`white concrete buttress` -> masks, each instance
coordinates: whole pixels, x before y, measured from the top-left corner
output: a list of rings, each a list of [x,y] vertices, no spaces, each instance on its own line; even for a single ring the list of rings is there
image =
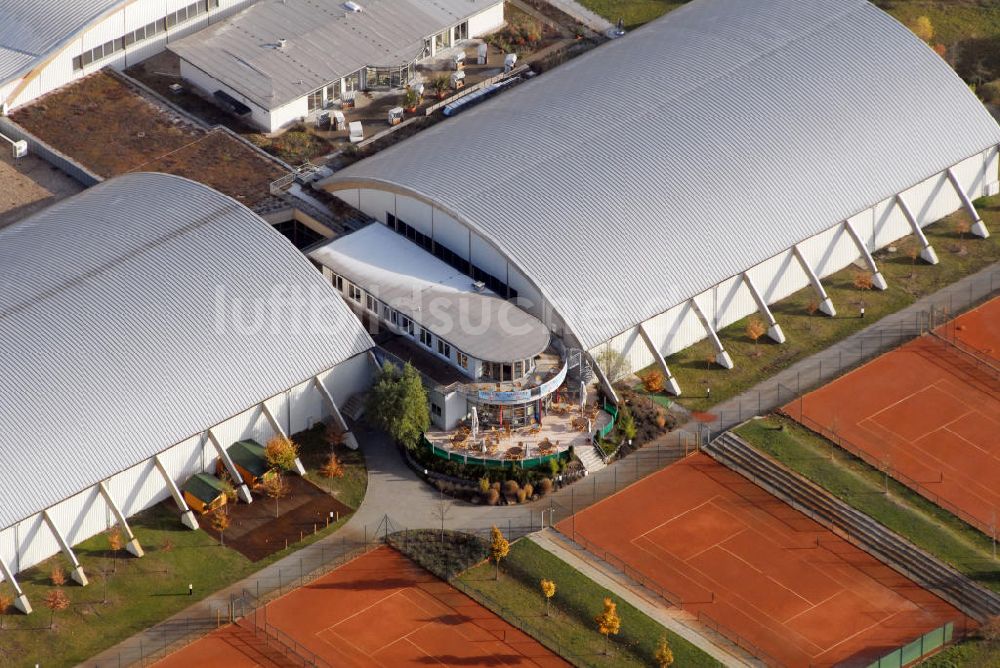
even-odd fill
[[[279,435],[285,438],[289,438],[287,434],[281,426],[265,402],[261,402],[260,404],[262,412],[268,421],[273,430]],[[304,476],[306,472],[298,456],[297,458],[296,456],[294,464],[296,471],[300,476]]]
[[[818,276],[806,260],[798,246],[793,246],[792,251],[804,272],[806,273],[820,301],[818,310],[831,317],[836,315],[836,310],[822,284]]]
[[[15,599],[14,604],[16,608],[25,614],[31,614],[32,610],[31,606],[28,600],[16,579],[12,571],[4,560],[0,557],[0,573],[11,586],[15,593]]]
[[[72,549],[50,516],[48,510],[44,510],[42,513],[43,518],[56,540],[65,556],[70,562],[72,567],[71,578],[82,586],[87,586],[88,580],[81,565]]]
[[[753,297],[761,314],[765,319],[768,325],[768,329],[767,333],[770,338],[778,343],[784,343],[786,339],[780,326],[775,319],[769,307],[761,294],[757,289],[747,272],[742,273],[743,281]]]
[[[601,367],[589,352],[585,352],[590,361],[595,374],[600,382],[603,389],[614,405],[619,406],[619,399],[610,381]]]
[[[207,429],[207,436],[215,448],[220,459],[229,473],[237,490],[240,499],[247,503],[252,503],[253,499],[249,488],[246,484],[228,453],[223,447],[211,428]]]
[[[949,180],[953,186],[963,205],[974,221],[970,229],[971,234],[983,238],[988,238],[989,232],[974,205],[972,201],[964,190],[957,176],[952,168],[948,168],[946,172]]]
[[[154,464],[161,474],[176,504],[181,512],[181,520],[183,524],[193,530],[199,529],[198,521],[187,504],[180,490],[167,471],[167,470],[157,454],[154,458]]]
[[[344,432],[345,438],[344,444],[351,449],[356,450],[359,446],[355,436],[350,430],[337,405],[332,395],[318,376],[313,376],[313,383],[331,408],[332,415],[337,426],[340,430]]]
[[[128,523],[126,518],[112,498],[103,481],[98,483],[98,488],[102,496],[116,518],[118,523],[123,531],[127,542],[125,547],[130,553],[139,558],[145,555],[137,539],[133,533]]]
[[[908,221],[914,234],[922,246],[920,253],[920,257],[929,264],[934,265],[938,264],[938,258],[933,248],[929,243],[920,226],[915,216],[901,195],[896,195],[896,202],[902,212]]]
[[[708,338],[716,351],[716,363],[727,369],[732,369],[734,365],[730,356],[723,346],[716,332],[712,327],[710,322],[698,305],[695,299],[691,298],[689,302],[693,310],[705,329]]]
[[[872,283],[875,288],[879,290],[883,290],[887,289],[887,283],[874,260],[874,259],[867,247],[852,225],[849,220],[845,220],[843,224],[845,230],[851,238],[855,245],[860,255],[864,260],[869,269],[872,274]]]
[[[677,381],[672,375],[666,363],[664,358],[653,342],[643,323],[638,323],[637,328],[639,333],[660,369],[664,375],[667,391],[676,396],[681,395],[681,390]]]

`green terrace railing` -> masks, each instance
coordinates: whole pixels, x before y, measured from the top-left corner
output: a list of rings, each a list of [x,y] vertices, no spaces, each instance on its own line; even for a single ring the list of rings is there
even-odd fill
[[[546,464],[551,460],[560,458],[560,453],[556,453],[523,459],[511,460],[472,456],[453,452],[440,448],[429,441],[425,436],[421,436],[422,442],[436,457],[465,464],[477,465],[495,469],[512,469],[516,468],[533,469]]]
[[[954,622],[948,623],[929,632],[907,644],[893,651],[874,662],[869,664],[868,668],[901,668],[909,665],[929,654],[952,642],[954,631]]]
[[[605,400],[602,409],[611,415],[611,421],[604,427],[596,430],[596,437],[602,439],[606,437],[613,429],[617,420],[618,412],[617,407],[609,403]]]

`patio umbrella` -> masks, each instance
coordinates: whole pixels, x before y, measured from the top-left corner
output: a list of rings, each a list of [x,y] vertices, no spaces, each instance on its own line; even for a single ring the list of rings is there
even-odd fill
[[[479,427],[479,422],[478,415],[476,407],[473,407],[471,414],[471,437],[473,441],[477,438]]]

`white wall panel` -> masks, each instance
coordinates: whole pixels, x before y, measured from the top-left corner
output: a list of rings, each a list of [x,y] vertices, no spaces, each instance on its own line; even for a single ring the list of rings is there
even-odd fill
[[[737,276],[726,280],[711,290],[713,309],[705,314],[714,321],[713,326],[717,331],[757,311],[757,305],[752,295],[745,285],[741,277]]]
[[[308,113],[308,101],[306,95],[289,103],[268,112],[266,123],[261,126],[269,132],[275,132],[282,128],[300,121],[306,117]],[[257,114],[253,112],[252,116],[255,121],[257,120]],[[256,106],[248,103],[252,109]]]
[[[270,114],[235,90],[223,84],[219,81],[181,58],[180,63],[180,72],[183,79],[200,90],[209,97],[217,90],[223,90],[236,99],[247,105],[251,110],[251,121],[262,129],[269,130],[271,121]]]
[[[468,229],[461,223],[442,211],[435,209],[433,213],[433,222],[434,238],[437,243],[442,245],[463,258],[468,260],[470,240]]]
[[[747,273],[764,299],[769,304],[780,300],[809,284],[808,277],[803,270],[791,250],[789,250],[747,270]]]
[[[16,532],[14,527],[10,527],[0,531],[0,556],[13,571],[17,572],[17,547]],[[0,581],[3,581],[4,577],[0,573]]]
[[[11,567],[21,571],[37,564],[60,551],[58,543],[39,513],[22,521],[15,525],[15,535],[19,545],[17,558]]]
[[[354,208],[358,209],[367,215],[372,216],[372,213],[362,208],[360,202],[360,193],[359,189],[344,189],[332,192],[332,194]]]
[[[507,273],[507,261],[495,248],[474,232],[471,236],[472,263],[487,272],[497,277],[502,281],[506,281]]]
[[[64,537],[71,546],[106,530],[112,525],[111,513],[96,487],[92,487],[63,501],[49,509],[49,514]]]
[[[497,29],[504,25],[504,3],[501,2],[469,18],[468,22],[469,33],[470,37],[477,37]]]
[[[382,191],[370,189],[363,189],[359,195],[362,199],[360,208],[365,211],[372,211],[371,216],[380,222],[387,223],[387,212],[395,214],[396,204],[394,195],[386,191]]]
[[[424,234],[429,236],[432,234],[431,223],[431,206],[414,198],[402,195],[396,195],[396,213],[397,217],[412,227]],[[366,213],[370,212],[364,208],[361,208]]]

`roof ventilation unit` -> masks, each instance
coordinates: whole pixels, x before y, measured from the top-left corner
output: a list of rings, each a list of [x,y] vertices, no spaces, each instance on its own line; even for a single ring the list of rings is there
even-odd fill
[[[281,39],[278,39],[278,49],[280,50],[284,50],[287,44],[287,39],[283,38],[279,38]]]
[[[475,292],[483,292],[486,287],[485,283],[482,281],[475,281],[472,283],[472,287]]]
[[[362,6],[352,0],[348,0],[348,1],[344,3],[344,7],[349,11],[355,13],[359,13],[363,11]]]

